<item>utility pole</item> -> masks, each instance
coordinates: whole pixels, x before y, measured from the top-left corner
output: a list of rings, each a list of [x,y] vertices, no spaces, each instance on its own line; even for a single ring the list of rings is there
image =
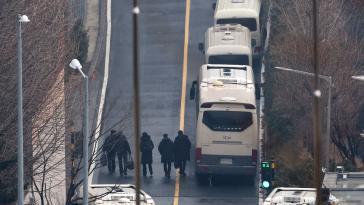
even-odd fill
[[[321,177],[321,152],[320,147],[321,149],[320,137],[321,133],[320,112],[320,104],[321,92],[319,88],[319,75],[318,52],[318,46],[317,41],[318,43],[317,24],[317,4],[316,0],[313,0],[312,6],[313,12],[313,64],[315,77],[314,78],[314,135],[314,179],[316,191],[316,205],[321,205]]]
[[[138,23],[138,17],[140,12],[139,5],[139,0],[133,0],[133,9],[132,11],[133,15],[132,19],[133,27],[133,81],[134,115],[133,120],[134,118],[134,136],[135,142],[134,146],[135,158],[135,165],[136,163],[135,171],[136,205],[140,205],[140,146],[139,148],[140,140],[140,112],[139,105],[140,107],[139,90],[139,39],[138,32],[139,34]]]

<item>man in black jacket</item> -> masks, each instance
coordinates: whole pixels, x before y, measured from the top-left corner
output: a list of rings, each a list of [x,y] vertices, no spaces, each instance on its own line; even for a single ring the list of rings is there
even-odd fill
[[[182,130],[179,130],[178,133],[177,137],[175,139],[174,143],[175,159],[176,167],[180,168],[179,173],[184,176],[186,175],[185,170],[186,165],[186,161],[189,161],[190,159],[190,153],[191,143],[187,135],[184,135]]]
[[[111,130],[111,132],[109,136],[107,136],[104,142],[103,147],[103,151],[106,152],[107,157],[107,161],[108,169],[110,174],[114,172],[115,170],[115,162],[116,148],[115,144],[116,140],[116,132],[115,130]]]
[[[147,164],[148,166],[149,172],[151,176],[153,175],[152,162],[153,162],[152,151],[154,149],[154,145],[151,139],[151,136],[149,135],[145,132],[143,132],[142,135],[140,144],[141,158],[141,162],[143,166],[143,176],[146,176],[147,174]]]
[[[163,138],[160,143],[158,147],[158,149],[161,155],[161,162],[163,163],[165,175],[168,178],[170,178],[171,168],[171,164],[173,160],[174,156],[174,152],[173,147],[174,147],[173,142],[168,136],[168,134],[163,134]]]
[[[117,133],[116,151],[118,159],[119,165],[119,170],[120,176],[127,175],[127,169],[126,164],[127,166],[128,154],[129,156],[131,155],[131,151],[130,146],[125,136],[122,131],[119,131],[118,135]]]

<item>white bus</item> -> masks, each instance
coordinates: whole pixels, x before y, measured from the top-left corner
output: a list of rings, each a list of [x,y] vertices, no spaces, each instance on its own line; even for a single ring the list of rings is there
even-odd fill
[[[251,31],[253,54],[256,58],[261,54],[262,50],[262,46],[260,26],[260,18],[261,0],[217,0],[215,11],[214,18],[215,25],[224,24],[239,24],[247,28]]]
[[[258,146],[258,138],[257,117],[255,91],[254,78],[251,66],[227,65],[214,65],[206,64],[201,67],[198,80],[193,83],[190,94],[190,100],[195,98],[197,105],[197,130],[196,134],[195,167],[196,176],[202,176],[207,174],[226,175],[255,175],[256,169]],[[195,93],[195,86],[197,88]]]
[[[219,64],[242,65],[252,65],[251,33],[247,28],[237,24],[235,25],[219,25],[211,27],[207,30],[205,34],[205,64]]]

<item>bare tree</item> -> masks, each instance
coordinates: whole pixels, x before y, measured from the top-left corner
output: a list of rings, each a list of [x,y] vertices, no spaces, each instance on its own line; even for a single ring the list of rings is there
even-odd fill
[[[303,156],[306,151],[312,152],[312,124],[311,83],[313,79],[295,74],[273,70],[275,66],[282,66],[304,71],[312,72],[312,42],[311,1],[293,1],[273,0],[272,5],[272,28],[269,49],[266,57],[268,66],[266,91],[269,96],[266,103],[269,135],[268,152],[276,156],[285,156],[285,150],[278,148],[277,143],[295,145]],[[363,22],[363,8],[355,5],[363,5],[356,1],[332,0],[320,0],[319,5],[319,22],[318,26],[319,36],[319,60],[320,74],[332,76],[334,84],[332,95],[331,141],[335,144],[343,160],[348,160],[356,166],[358,160],[359,130],[357,124],[360,113],[360,107],[364,102],[364,93],[360,91],[359,83],[353,82],[351,76],[360,73],[364,57],[364,37],[360,26]],[[322,92],[322,121],[326,122],[328,86],[323,80],[320,85]],[[322,127],[323,133],[327,132],[326,128]],[[306,155],[308,160],[310,155]]]
[[[130,125],[130,117],[131,113],[127,106],[123,104],[116,104],[117,100],[110,102],[110,108],[104,112],[101,122],[93,129],[90,136],[88,137],[89,141],[89,148],[91,151],[90,155],[88,156],[89,160],[89,176],[93,173],[98,169],[102,167],[101,165],[100,158],[103,149],[103,140],[104,136],[109,134],[111,129],[123,130]],[[82,175],[81,177],[83,166],[82,162],[83,160],[82,144],[83,136],[82,131],[78,131],[73,133],[73,147],[68,154],[71,156],[72,164],[71,176],[70,180],[71,182],[67,188],[66,199],[66,205],[71,204],[81,199],[79,195],[76,194],[76,190],[80,190],[82,186],[83,180]],[[109,118],[110,112],[115,106],[123,111],[120,117],[117,121],[110,125],[109,125],[107,129],[101,129],[107,119]],[[114,189],[112,189],[107,192],[100,195],[93,196],[89,201],[92,202],[110,193]]]

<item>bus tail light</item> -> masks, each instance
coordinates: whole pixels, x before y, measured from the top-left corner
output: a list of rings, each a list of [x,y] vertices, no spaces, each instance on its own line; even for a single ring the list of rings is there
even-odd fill
[[[201,148],[197,147],[195,150],[195,156],[196,162],[198,162],[199,163],[201,159],[202,155],[202,151]]]
[[[257,164],[257,159],[258,153],[256,149],[253,149],[252,152],[252,164],[255,165]]]

